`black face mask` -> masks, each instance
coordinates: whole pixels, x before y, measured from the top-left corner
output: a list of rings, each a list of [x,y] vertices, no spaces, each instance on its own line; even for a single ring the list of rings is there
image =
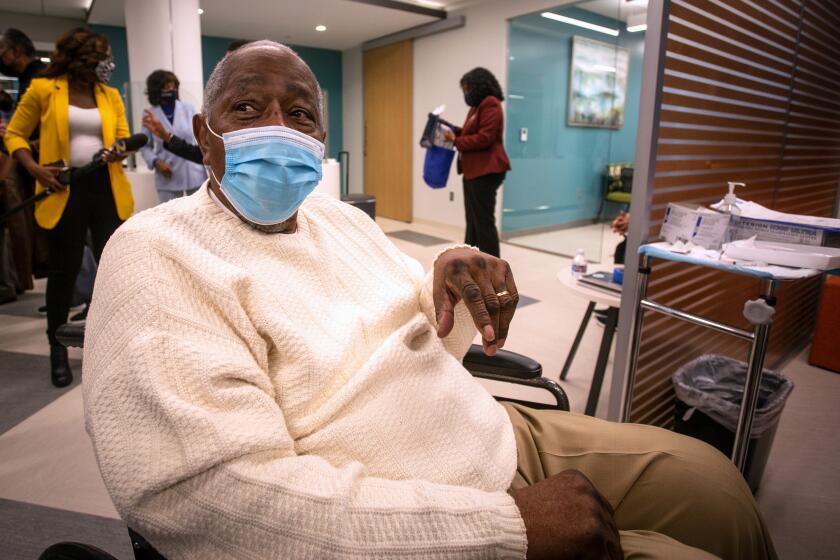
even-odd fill
[[[0,60],[0,73],[6,76],[11,77],[18,77],[19,73],[14,70],[11,66],[7,65]]]
[[[11,97],[4,93],[4,95],[0,96],[0,113],[4,118],[12,113],[14,109],[14,103]]]
[[[483,97],[480,98],[475,90],[470,90],[464,94],[464,99],[466,104],[471,107],[476,107],[480,104],[483,99]]]
[[[171,91],[161,92],[160,97],[160,103],[163,105],[170,105],[174,103],[178,98],[178,93],[176,89]]]

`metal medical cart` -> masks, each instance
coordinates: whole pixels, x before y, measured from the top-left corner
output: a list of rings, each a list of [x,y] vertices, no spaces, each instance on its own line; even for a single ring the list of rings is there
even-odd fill
[[[641,331],[645,310],[656,312],[738,338],[751,343],[744,396],[742,402],[731,459],[743,474],[745,466],[749,439],[758,399],[764,361],[768,343],[770,327],[775,309],[775,291],[779,282],[801,279],[821,275],[822,271],[801,271],[799,276],[782,276],[757,268],[735,265],[685,254],[674,253],[667,249],[668,243],[654,243],[641,246],[639,250],[639,274],[637,291],[635,295],[633,325],[628,373],[625,383],[625,398],[622,415],[622,422],[629,422],[640,345]],[[651,268],[651,263],[654,258],[709,267],[761,279],[761,293],[758,299],[745,301],[743,315],[753,326],[752,332],[655,302],[647,298],[647,289]]]

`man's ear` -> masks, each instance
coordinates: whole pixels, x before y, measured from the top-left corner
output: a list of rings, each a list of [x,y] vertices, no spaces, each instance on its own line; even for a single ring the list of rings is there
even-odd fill
[[[193,132],[203,156],[203,164],[208,166],[210,165],[209,156],[209,139],[204,114],[198,113],[193,116],[192,121]]]

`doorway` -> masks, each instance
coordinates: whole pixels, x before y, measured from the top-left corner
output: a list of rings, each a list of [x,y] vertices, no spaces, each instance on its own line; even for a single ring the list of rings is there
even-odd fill
[[[364,173],[365,193],[376,196],[377,214],[387,218],[408,222],[412,222],[412,140],[413,74],[413,42],[408,40],[365,51],[363,59],[364,93]]]

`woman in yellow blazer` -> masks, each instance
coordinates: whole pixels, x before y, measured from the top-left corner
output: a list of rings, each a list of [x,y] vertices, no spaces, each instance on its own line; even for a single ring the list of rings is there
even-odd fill
[[[117,140],[129,136],[124,106],[118,91],[106,85],[113,68],[110,47],[105,37],[88,29],[78,28],[67,32],[58,39],[51,63],[31,85],[20,101],[4,137],[6,147],[37,181],[37,192],[48,189],[54,192],[37,205],[35,215],[38,224],[48,230],[49,264],[47,287],[47,333],[51,349],[51,376],[53,384],[59,387],[69,385],[73,379],[66,351],[55,339],[56,329],[67,321],[74,284],[81,265],[87,232],[91,232],[94,254],[98,260],[109,237],[133,211],[131,187],[120,163],[122,156],[107,149]],[[63,166],[78,167],[90,162],[98,152],[108,164],[65,185],[58,181],[58,172]],[[40,129],[39,162],[34,160],[28,138],[38,125]]]

